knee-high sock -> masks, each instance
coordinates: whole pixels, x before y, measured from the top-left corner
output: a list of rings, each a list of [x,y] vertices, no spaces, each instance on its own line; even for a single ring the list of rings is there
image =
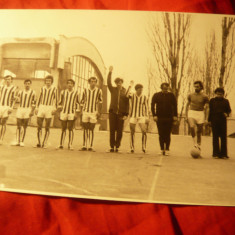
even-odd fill
[[[87,147],[88,134],[88,130],[84,128],[83,133],[83,147]]]
[[[74,135],[74,131],[73,130],[69,130],[69,146],[72,146],[73,142]]]
[[[42,129],[40,128],[38,128],[37,132],[38,144],[41,145]]]
[[[146,148],[147,139],[147,135],[144,131],[144,133],[142,133],[142,149],[145,150]]]
[[[0,140],[3,140],[6,130],[6,125],[2,125],[0,137]]]
[[[64,144],[65,139],[66,135],[66,130],[62,130],[61,135],[60,146],[63,146]]]
[[[19,143],[20,143],[21,139],[21,128],[19,125],[16,130],[16,142]]]
[[[135,136],[135,132],[131,132],[130,137],[130,146],[131,150],[134,150]]]
[[[50,133],[49,129],[47,129],[46,128],[43,142],[43,146],[45,146],[47,143],[48,138]]]
[[[94,130],[88,130],[89,132],[89,147],[92,148],[93,146],[94,134]]]

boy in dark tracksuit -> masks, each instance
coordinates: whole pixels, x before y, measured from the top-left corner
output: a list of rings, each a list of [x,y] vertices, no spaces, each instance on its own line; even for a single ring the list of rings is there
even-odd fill
[[[216,158],[229,158],[227,154],[227,118],[231,112],[231,110],[230,105],[228,100],[224,98],[224,89],[222,88],[217,88],[215,91],[215,98],[212,98],[209,103],[209,111],[208,122],[211,123],[213,138],[213,157]],[[220,147],[219,141],[219,137],[221,141],[221,145]]]

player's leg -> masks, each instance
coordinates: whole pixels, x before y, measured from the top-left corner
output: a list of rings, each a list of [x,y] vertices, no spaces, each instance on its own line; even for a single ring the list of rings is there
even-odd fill
[[[108,151],[113,152],[114,152],[114,148],[116,143],[116,138],[115,134],[116,136],[117,124],[117,115],[113,113],[109,113],[109,121],[110,137],[110,150]]]
[[[197,143],[199,150],[201,147],[201,138],[203,130],[203,124],[197,124]]]
[[[45,118],[45,132],[43,141],[42,146],[43,148],[47,148],[47,142],[50,134],[50,130],[51,120],[53,119],[49,118]]]
[[[24,142],[26,134],[27,126],[28,128],[29,118],[24,118],[26,119],[22,119],[22,123],[23,127],[21,139],[20,146],[23,147],[24,146]]]
[[[120,147],[123,134],[123,130],[124,124],[123,116],[122,115],[118,117],[117,123],[117,127],[116,142],[116,147],[115,151],[117,152],[119,151],[119,147]]]
[[[166,147],[165,145],[166,148],[165,155],[169,155],[170,153],[170,147],[171,137],[171,133],[172,129],[173,121],[172,119],[167,119],[165,122],[165,143]]]
[[[88,143],[89,145],[88,150],[90,151],[94,151],[93,149],[94,135],[94,131],[96,123],[97,122],[89,122],[88,125],[89,138],[87,139],[89,140]]]
[[[0,142],[1,144],[3,140],[6,132],[6,125],[8,117],[3,117],[1,120],[1,125],[0,138]]]
[[[134,120],[130,120],[130,152],[133,153],[134,153],[135,147],[135,134],[136,122],[135,124]]]
[[[140,128],[142,133],[142,150],[145,154],[146,151],[147,139],[147,125],[144,123],[139,123]]]
[[[228,157],[227,148],[227,123],[226,118],[225,120],[221,120],[220,125],[220,131],[221,145],[221,149],[220,156],[223,158],[230,158]]]
[[[41,147],[42,145],[41,141],[42,133],[42,129],[44,118],[40,117],[37,117],[37,138],[38,142],[36,147]]]
[[[66,135],[67,125],[67,120],[61,120],[61,133],[60,144],[58,148],[59,149],[63,149],[65,139]]]
[[[17,122],[16,137],[16,141],[15,145],[19,146],[21,141],[21,131],[23,124],[23,119],[17,118]]]
[[[196,138],[196,120],[193,118],[188,118],[188,122],[190,130],[190,131],[193,141],[194,146],[196,146],[197,141]]]
[[[69,136],[68,148],[69,150],[73,150],[73,146],[74,132],[74,126],[75,120],[68,120],[68,124]]]
[[[165,153],[164,138],[164,123],[162,119],[158,118],[157,122],[157,126],[158,130],[159,140],[160,148],[161,150],[159,154],[163,154]]]

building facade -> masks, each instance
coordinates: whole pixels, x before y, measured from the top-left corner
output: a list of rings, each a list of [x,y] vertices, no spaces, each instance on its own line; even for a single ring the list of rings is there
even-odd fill
[[[67,79],[73,79],[75,82],[75,87],[81,95],[84,88],[88,86],[88,78],[95,75],[98,79],[98,86],[103,90],[103,113],[107,113],[107,88],[105,76],[106,69],[102,58],[98,50],[91,42],[84,38],[78,37],[69,38],[63,35],[61,35],[58,40],[51,38],[8,38],[0,40],[0,68],[1,78],[7,75],[12,75],[14,78],[14,84],[23,89],[25,79],[32,79],[32,88],[39,94],[40,89],[44,84],[44,79],[46,75],[51,74],[54,78],[54,85],[58,88],[59,92],[66,87]],[[53,127],[60,127],[59,117],[58,119],[59,114],[56,114],[53,121]],[[107,121],[107,120],[100,121],[100,129],[105,130],[107,129]],[[31,120],[31,125],[36,125],[36,117],[34,116]],[[9,121],[11,123],[15,123],[14,112]],[[80,125],[79,119],[75,125],[78,129]]]

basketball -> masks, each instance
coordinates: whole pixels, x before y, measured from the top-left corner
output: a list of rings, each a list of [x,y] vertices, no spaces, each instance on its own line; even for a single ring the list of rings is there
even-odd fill
[[[199,158],[201,153],[200,150],[194,147],[193,147],[190,152],[191,156],[194,158]]]

